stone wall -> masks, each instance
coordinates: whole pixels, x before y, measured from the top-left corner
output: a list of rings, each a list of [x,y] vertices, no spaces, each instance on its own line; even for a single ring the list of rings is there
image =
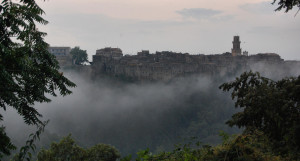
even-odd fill
[[[113,76],[123,76],[135,79],[136,80],[160,80],[167,81],[173,78],[183,76],[194,74],[210,75],[214,75],[225,74],[229,72],[236,71],[244,69],[251,69],[251,64],[259,63],[272,64],[283,64],[284,62],[279,55],[275,54],[260,54],[248,56],[236,56],[234,57],[228,54],[212,55],[190,55],[186,53],[178,53],[166,51],[161,52],[157,52],[154,54],[149,54],[127,55],[117,58],[113,57],[105,56],[98,54],[93,56],[93,61],[92,66],[93,70],[93,74],[107,74]]]

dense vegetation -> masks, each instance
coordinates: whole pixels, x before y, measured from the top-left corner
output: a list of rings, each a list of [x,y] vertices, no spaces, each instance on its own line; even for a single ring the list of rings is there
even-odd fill
[[[262,132],[268,139],[270,143],[270,146],[274,152],[284,156],[299,156],[300,146],[300,76],[296,77],[286,78],[276,81],[263,77],[258,73],[249,72],[243,74],[233,82],[223,84],[220,88],[226,91],[233,89],[232,94],[232,98],[236,100],[235,106],[238,107],[243,108],[243,111],[235,114],[231,117],[233,118],[226,123],[232,126],[245,127],[244,133],[253,135],[257,131]]]
[[[73,48],[72,48],[70,52],[71,56],[72,54],[72,59],[76,65],[80,65],[85,62],[88,61],[88,56],[86,50],[83,50],[79,48],[81,47],[77,46]]]
[[[48,150],[43,149],[38,153],[37,160],[42,161],[53,161],[57,160],[68,161],[95,161],[99,160],[108,161],[115,161],[118,157],[119,159],[120,155],[118,151],[113,147],[109,145],[103,144],[98,144],[90,148],[86,149],[79,147],[71,137],[70,135],[66,137],[65,137],[58,143],[52,143],[50,149]]]
[[[67,95],[72,92],[67,88],[76,86],[60,72],[58,63],[53,55],[48,52],[48,45],[44,40],[45,33],[38,30],[36,24],[46,25],[48,22],[41,17],[45,12],[38,6],[34,0],[22,0],[16,1],[6,0],[2,0],[0,7],[0,92],[0,108],[4,110],[8,108],[14,108],[23,119],[27,125],[35,125],[42,130],[46,123],[41,120],[41,115],[34,106],[36,102],[51,102],[47,95],[56,96],[56,90],[62,95]],[[14,147],[6,133],[4,127],[0,127],[0,158],[4,155],[8,155]],[[29,147],[34,148],[32,145],[36,137],[40,134],[40,129],[29,141],[28,145],[21,149],[20,159],[23,159]],[[3,120],[2,114],[0,114],[0,121]]]

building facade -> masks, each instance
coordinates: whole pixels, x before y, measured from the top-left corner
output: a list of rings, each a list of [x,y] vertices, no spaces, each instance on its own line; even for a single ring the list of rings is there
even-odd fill
[[[69,66],[73,64],[72,59],[72,57],[70,53],[71,49],[70,47],[49,47],[48,50],[51,54],[55,55],[57,60],[58,61],[60,66]]]

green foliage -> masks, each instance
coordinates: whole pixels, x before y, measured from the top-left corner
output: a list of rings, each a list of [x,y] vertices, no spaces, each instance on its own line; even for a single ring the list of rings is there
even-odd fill
[[[169,152],[161,152],[158,154],[152,154],[148,149],[137,152],[137,158],[134,160],[139,161],[155,161],[159,160],[168,161],[189,161],[193,160],[194,161],[198,161],[202,158],[200,156],[200,152],[198,149],[200,147],[200,143],[199,145],[198,142],[194,145],[192,143],[188,143],[183,145],[176,145],[176,147],[173,151]],[[121,161],[128,161],[132,160],[131,154],[121,159]],[[197,148],[192,148],[192,146],[194,146],[199,147]]]
[[[254,73],[250,71],[244,73],[234,81],[229,83],[225,83],[219,87],[225,91],[232,90],[232,99],[236,99],[235,106],[238,107],[243,108],[243,111],[237,113],[232,116],[232,119],[227,122],[230,126],[246,127],[244,133],[252,134],[256,130],[262,131],[269,139],[272,144],[273,149],[283,156],[293,155],[295,156],[299,155],[300,149],[300,77],[294,78],[285,78],[281,80],[275,81],[269,79],[261,76],[259,73]]]
[[[117,149],[109,145],[103,144],[98,144],[86,150],[87,156],[85,160],[88,161],[114,161],[121,157]]]
[[[177,146],[173,151],[169,152],[163,152],[154,155],[148,151],[150,150],[148,149],[137,152],[138,156],[135,160],[138,161],[155,161],[159,160],[164,161],[221,161],[219,160],[226,161],[271,161],[294,160],[290,158],[284,158],[273,153],[268,145],[268,140],[261,132],[257,132],[255,135],[245,134],[232,136],[223,140],[223,144],[214,147],[207,145],[203,145],[201,148],[199,144],[196,147],[189,143],[182,146]],[[128,161],[132,159],[129,155],[128,157],[122,158],[121,161]],[[222,133],[219,135],[228,135],[223,133]]]
[[[26,160],[30,160],[32,159],[32,155],[31,151],[35,152],[36,148],[36,145],[34,143],[37,139],[40,140],[40,135],[44,130],[45,126],[47,125],[49,121],[45,121],[42,125],[39,125],[38,130],[34,133],[30,134],[29,138],[26,142],[26,145],[20,148],[20,152],[16,155],[14,160],[24,160],[26,156]]]
[[[81,63],[88,61],[87,55],[88,57],[86,50],[81,50],[80,47],[74,47],[76,48],[72,48],[70,52],[71,56],[72,54],[73,60],[74,60],[76,65],[81,65]]]
[[[226,141],[227,143],[230,137],[228,134],[223,131],[220,131],[219,136],[221,136],[223,141],[223,145],[224,143],[225,145]]]
[[[287,12],[293,9],[293,7],[298,7],[300,11],[300,0],[274,0],[273,1],[272,5],[273,4],[274,4],[278,1],[278,6],[279,6],[276,10],[276,11],[280,11],[281,9],[285,9],[285,12]]]
[[[4,153],[4,155],[10,155],[10,150],[13,150],[17,148],[11,143],[10,138],[6,135],[5,130],[5,128],[4,127],[0,127],[0,146],[1,144],[0,149],[0,158],[2,158]]]
[[[120,156],[119,152],[113,147],[109,145],[102,144],[98,144],[88,149],[86,149],[79,147],[71,137],[71,135],[67,135],[69,136],[63,138],[59,143],[52,143],[49,150],[42,149],[38,154],[38,160],[41,161],[113,161],[117,160]]]
[[[22,0],[16,1],[6,0],[2,0],[0,7],[0,92],[0,108],[6,109],[8,107],[12,107],[17,110],[18,114],[23,117],[25,124],[32,125],[43,126],[43,122],[40,120],[41,114],[33,107],[36,102],[48,102],[52,101],[45,95],[48,94],[55,96],[57,89],[61,95],[67,95],[72,92],[67,87],[75,87],[74,83],[70,81],[58,71],[59,67],[55,57],[48,52],[48,45],[44,40],[45,33],[38,30],[36,26],[36,23],[44,25],[49,23],[41,17],[45,12],[36,4],[34,0]],[[9,144],[9,140],[6,139],[6,143],[0,145],[1,149],[0,154],[10,154],[6,151],[1,151],[6,148],[2,146]],[[11,149],[11,145],[7,148]],[[2,118],[1,113],[0,118]]]
[[[42,149],[38,154],[38,160],[43,161],[79,161],[84,159],[85,155],[85,150],[77,145],[76,145],[74,140],[71,137],[71,135],[67,135],[69,136],[63,138],[59,143],[52,143],[50,149],[48,150]]]
[[[131,161],[132,159],[132,155],[131,154],[129,155],[124,157],[119,160],[121,161]]]
[[[224,140],[223,144],[213,147],[206,147],[200,150],[201,152],[201,158],[204,160],[208,160],[215,161],[219,160],[230,161],[264,161],[268,160],[269,161],[276,161],[287,160],[287,158],[283,159],[283,158],[272,153],[268,145],[267,139],[262,133],[258,133],[254,135],[247,134],[232,136],[226,141]]]

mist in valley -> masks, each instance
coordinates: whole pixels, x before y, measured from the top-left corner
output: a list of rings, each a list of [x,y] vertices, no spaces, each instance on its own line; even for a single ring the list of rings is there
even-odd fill
[[[60,96],[56,97],[51,97],[52,103],[35,104],[35,108],[43,115],[43,120],[50,120],[45,131],[42,135],[41,140],[36,143],[39,147],[49,147],[50,143],[54,141],[58,141],[63,137],[71,134],[78,144],[84,147],[89,147],[99,143],[103,143],[113,145],[120,151],[122,155],[133,154],[142,149],[150,148],[151,151],[156,152],[163,150],[169,150],[173,148],[175,144],[182,143],[189,141],[191,137],[195,137],[204,144],[210,144],[214,145],[220,143],[221,139],[218,135],[221,130],[231,134],[241,132],[236,128],[231,128],[224,123],[231,118],[232,114],[240,110],[234,108],[234,101],[231,100],[230,93],[225,93],[218,88],[222,83],[234,80],[243,71],[239,71],[232,75],[224,75],[216,77],[212,77],[201,75],[195,75],[166,82],[128,83],[108,78],[101,78],[92,79],[88,76],[73,70],[68,70],[63,73],[71,80],[77,84],[77,87],[72,89],[73,94],[65,97]],[[15,110],[9,109],[4,114],[4,122],[8,135],[12,137],[13,142],[18,146],[23,146],[29,134],[35,130],[35,128],[26,126]],[[259,71],[265,76],[275,79],[279,79],[285,76],[297,75],[297,70],[289,70],[282,68],[279,69],[274,66],[267,66],[263,64],[256,64],[251,68],[255,71]]]

